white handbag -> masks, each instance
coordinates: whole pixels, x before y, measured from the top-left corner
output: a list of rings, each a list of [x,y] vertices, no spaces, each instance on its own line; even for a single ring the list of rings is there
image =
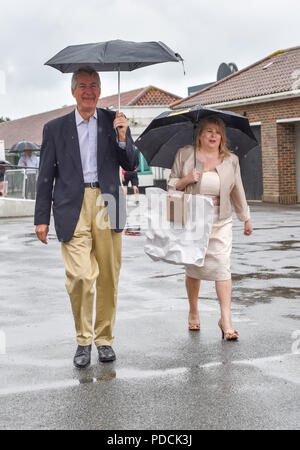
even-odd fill
[[[199,267],[203,266],[213,222],[214,210],[213,199],[200,195],[185,194],[179,191],[170,193],[158,188],[146,188],[148,225],[146,229],[146,244],[144,248],[145,253],[155,261],[161,260],[171,264],[183,265],[188,264],[195,265]]]

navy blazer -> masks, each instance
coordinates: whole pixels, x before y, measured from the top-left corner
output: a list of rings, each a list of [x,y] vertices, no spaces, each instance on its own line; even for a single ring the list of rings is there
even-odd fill
[[[79,217],[84,195],[84,181],[75,116],[75,110],[71,113],[48,122],[44,127],[40,158],[39,177],[38,176],[34,224],[49,224],[52,204],[56,231],[59,242],[68,242],[73,236]],[[112,228],[117,232],[121,232],[126,222],[126,200],[120,183],[119,166],[128,171],[133,170],[138,166],[138,156],[128,127],[126,138],[126,149],[121,149],[117,143],[113,123],[115,116],[115,112],[97,107],[98,122],[97,145],[97,164],[99,184],[109,215]]]

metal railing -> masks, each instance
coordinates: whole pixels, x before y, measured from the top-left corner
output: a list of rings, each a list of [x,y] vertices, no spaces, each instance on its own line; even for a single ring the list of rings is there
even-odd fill
[[[11,198],[30,199],[34,200],[36,197],[36,189],[38,174],[38,169],[32,168],[22,168],[20,169],[11,169],[5,171],[4,178],[5,189],[4,194],[5,196]]]

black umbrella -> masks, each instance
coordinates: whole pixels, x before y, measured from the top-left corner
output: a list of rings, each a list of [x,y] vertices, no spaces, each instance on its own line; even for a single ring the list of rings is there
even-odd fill
[[[58,53],[44,64],[55,68],[64,73],[71,73],[87,65],[97,71],[118,71],[118,87],[119,109],[120,111],[120,71],[130,71],[150,65],[172,61],[176,62],[183,61],[180,55],[172,50],[162,42],[137,42],[118,40],[114,40],[105,42],[68,46]]]
[[[0,166],[3,167],[8,167],[6,168],[11,167],[16,167],[8,161],[6,160],[1,160],[0,158]]]
[[[20,141],[13,145],[9,151],[9,153],[19,153],[25,151],[25,150],[40,151],[40,146],[32,142],[28,141]]]
[[[226,133],[229,143],[230,149],[240,157],[244,155],[252,148],[258,145],[255,137],[252,131],[247,117],[228,111],[215,110],[198,105],[191,108],[172,112],[168,111],[163,113],[156,117],[139,137],[135,143],[144,156],[149,165],[166,168],[171,168],[178,149],[186,145],[194,145],[194,140],[197,127],[201,119],[213,115],[217,116],[223,120],[226,126]]]

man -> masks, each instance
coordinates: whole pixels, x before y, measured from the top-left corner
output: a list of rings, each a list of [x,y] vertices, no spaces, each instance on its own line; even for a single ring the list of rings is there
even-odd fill
[[[40,161],[40,170],[38,182],[35,215],[36,234],[41,241],[46,244],[49,227],[51,204],[53,200],[53,211],[57,236],[62,243],[62,253],[67,276],[66,287],[70,297],[75,324],[78,346],[74,359],[74,365],[79,368],[87,367],[90,363],[91,345],[93,338],[92,323],[94,296],[94,284],[96,280],[96,314],[94,326],[94,341],[97,347],[100,362],[113,361],[116,357],[111,345],[113,340],[112,331],[115,319],[118,280],[121,263],[121,233],[126,221],[126,201],[120,185],[119,167],[133,171],[138,164],[138,159],[128,126],[128,122],[123,113],[116,113],[96,107],[101,91],[99,74],[90,68],[83,68],[74,73],[72,79],[72,93],[77,103],[77,108],[71,113],[49,122],[44,127]]]
[[[18,167],[33,168],[37,168],[39,167],[39,163],[38,159],[35,154],[32,153],[32,150],[25,150],[23,155],[20,159],[18,163]]]
[[[133,171],[126,171],[122,168],[122,182],[125,196],[126,194],[127,196],[129,180],[130,181],[133,188],[134,193],[135,197],[135,202],[137,206],[139,203],[139,191],[138,186],[139,182],[138,181],[137,168]]]

